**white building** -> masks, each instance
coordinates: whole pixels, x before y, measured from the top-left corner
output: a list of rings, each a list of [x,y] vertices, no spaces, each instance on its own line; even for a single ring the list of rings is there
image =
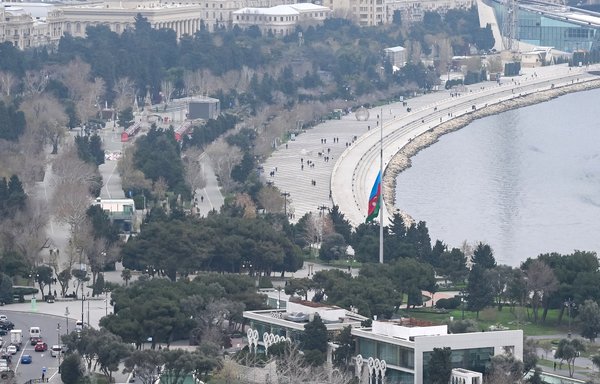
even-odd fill
[[[105,199],[97,198],[93,204],[101,207],[103,211],[107,214],[111,221],[118,224],[122,232],[134,232],[136,226],[135,203],[133,199]]]
[[[393,68],[394,72],[406,65],[407,59],[406,57],[407,53],[405,48],[401,46],[397,46],[395,47],[385,48],[384,53],[385,57],[389,60]]]
[[[386,23],[392,23],[394,11],[400,11],[401,15],[401,21],[404,23],[422,22],[425,12],[432,11],[438,12],[442,14],[446,13],[450,9],[469,9],[476,4],[474,0],[391,0],[387,0],[385,4],[386,10]]]
[[[263,34],[271,33],[277,36],[284,36],[295,32],[296,26],[300,24],[304,25],[317,24],[331,16],[332,11],[326,7],[309,3],[297,3],[299,4],[281,5],[268,8],[243,8],[237,11],[233,12],[233,24],[243,28],[247,28],[254,25],[258,26]]]
[[[387,384],[406,383],[422,384],[426,382],[427,368],[431,354],[435,348],[449,347],[452,351],[451,361],[454,368],[460,368],[480,372],[484,371],[492,356],[503,354],[511,354],[516,358],[522,361],[523,349],[523,330],[484,332],[457,334],[448,334],[446,325],[438,326],[425,326],[411,319],[405,319],[394,321],[373,321],[372,328],[352,328],[352,335],[356,338],[357,352],[355,359],[357,367],[357,375],[362,378],[370,373],[380,378],[384,377]]]
[[[61,14],[51,4],[13,3],[0,3],[0,42],[9,42],[19,49],[24,49],[57,44],[63,32]]]

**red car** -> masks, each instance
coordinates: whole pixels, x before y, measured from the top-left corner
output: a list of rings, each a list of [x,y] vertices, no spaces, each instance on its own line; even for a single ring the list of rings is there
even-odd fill
[[[48,348],[47,344],[44,342],[38,342],[35,346],[35,348],[34,348],[36,352],[43,352],[47,350]]]

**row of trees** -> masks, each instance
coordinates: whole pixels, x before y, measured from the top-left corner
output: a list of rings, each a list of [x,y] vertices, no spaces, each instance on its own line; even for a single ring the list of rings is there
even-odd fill
[[[153,384],[162,372],[161,381],[170,384],[175,384],[181,382],[189,375],[193,374],[198,378],[204,378],[211,372],[222,365],[219,346],[211,343],[206,343],[201,347],[191,352],[179,349],[169,350],[168,348],[159,350],[135,350],[119,337],[104,329],[86,328],[80,332],[74,332],[69,335],[63,336],[63,341],[69,352],[61,365],[61,380],[66,384],[75,384],[81,382],[84,364],[89,372],[100,370],[110,381],[114,372],[118,371],[123,362],[127,373],[135,370],[136,377],[144,384]]]
[[[169,216],[153,212],[137,237],[128,242],[122,250],[123,265],[132,270],[142,270],[150,269],[175,281],[178,275],[185,276],[200,270],[236,273],[247,272],[251,275],[259,274],[270,275],[271,272],[293,272],[302,267],[303,259],[300,249],[288,240],[285,230],[281,225],[286,225],[287,221],[277,217],[257,218],[246,218],[238,216],[231,216],[226,213],[212,214],[205,218],[195,218],[176,212]]]
[[[129,343],[134,343],[138,348],[151,337],[153,350],[160,343],[167,346],[175,340],[188,339],[194,344],[213,343],[219,346],[231,346],[225,331],[241,331],[243,310],[263,309],[264,297],[256,292],[255,281],[251,277],[228,274],[205,274],[198,275],[193,281],[183,280],[176,282],[160,278],[143,278],[127,287],[122,287],[113,291],[112,296],[115,313],[101,319],[100,325]]]
[[[411,259],[401,259],[387,265],[369,264],[362,267],[357,277],[353,277],[349,274],[338,270],[318,271],[313,278],[291,279],[285,289],[286,294],[293,294],[307,299],[309,291],[315,291],[314,300],[346,308],[353,308],[359,313],[367,317],[377,316],[381,318],[391,318],[398,310],[406,298],[406,304],[410,306],[423,305],[421,290],[432,292],[436,291],[434,272],[430,265]]]

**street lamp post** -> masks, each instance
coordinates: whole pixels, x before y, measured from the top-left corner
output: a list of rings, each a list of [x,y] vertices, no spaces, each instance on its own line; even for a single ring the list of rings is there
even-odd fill
[[[321,242],[322,240],[321,236],[322,234],[325,216],[325,211],[330,209],[329,207],[323,204],[323,205],[318,206],[317,208],[320,212],[319,215],[321,218],[321,228],[318,229],[320,230],[318,242]]]
[[[84,301],[85,299],[83,291],[83,282],[82,280],[82,284],[81,301],[81,321],[83,325],[84,323]]]
[[[290,193],[288,192],[282,192],[281,195],[282,196],[284,197],[284,213],[287,217],[287,199],[290,195]]]
[[[57,345],[59,346],[61,345],[60,332],[61,327],[59,322],[57,325]],[[59,351],[58,349],[58,357],[57,355],[58,361],[58,371],[60,374],[60,369],[61,364],[60,359],[61,359],[62,347]]]
[[[69,328],[68,323],[69,325],[69,319],[68,317],[70,313],[69,310],[68,305],[65,310],[66,327],[66,333],[68,336],[69,332]]]
[[[280,304],[281,302],[281,289],[282,289],[280,286],[277,290],[278,292],[278,296],[277,309],[279,310],[281,306]]]
[[[568,338],[571,338],[572,331],[571,328],[571,309],[575,307],[575,304],[571,298],[568,299],[568,300],[564,302],[565,307],[567,307],[568,313]]]
[[[105,295],[105,316],[109,315],[108,314],[108,293],[109,291],[105,289],[104,291]]]

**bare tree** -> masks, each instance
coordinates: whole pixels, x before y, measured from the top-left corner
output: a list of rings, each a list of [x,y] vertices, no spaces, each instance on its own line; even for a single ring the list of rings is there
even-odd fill
[[[64,67],[61,73],[61,80],[67,86],[71,100],[75,103],[75,108],[78,116],[83,123],[86,123],[99,109],[100,98],[102,97],[105,91],[105,82],[100,78],[96,78],[90,83],[91,73],[91,66],[77,58]]]
[[[291,343],[286,343],[283,355],[275,358],[276,366],[276,371],[269,373],[270,382],[279,383],[299,384],[303,383],[324,384],[347,384],[351,382],[353,378],[350,373],[337,370],[322,366],[316,367],[306,363],[303,355],[295,344]]]
[[[17,251],[27,264],[33,267],[39,264],[42,260],[41,252],[44,246],[47,242],[46,231],[46,226],[48,222],[48,216],[44,206],[36,201],[29,200],[24,209],[16,212],[14,217],[0,221],[0,237],[3,247]]]
[[[283,212],[284,208],[285,201],[280,191],[276,188],[272,186],[264,186],[259,192],[257,200],[260,205],[264,208],[266,212],[273,213],[278,213]]]
[[[555,291],[558,287],[558,281],[552,269],[548,265],[543,262],[535,259],[528,267],[526,271],[527,281],[528,297],[530,297],[532,310],[534,317],[534,322],[538,322],[538,311],[544,299],[547,299],[548,295]]]
[[[12,72],[8,71],[0,71],[0,93],[7,97],[7,98],[11,96],[11,93],[17,83],[17,78]]]
[[[101,108],[101,98],[105,92],[105,83],[102,78],[96,77],[92,83],[88,83],[86,92],[75,102],[77,112],[80,118],[84,123],[88,122],[89,118],[94,117],[98,113]]]
[[[25,72],[25,76],[23,80],[24,94],[29,97],[33,97],[42,94],[45,90],[50,79],[49,73],[45,70],[37,71],[30,70]]]
[[[78,236],[78,242],[86,258],[92,274],[92,286],[95,286],[96,280],[98,276],[108,264],[117,260],[118,254],[118,248],[115,246],[111,246],[105,238],[97,236],[89,219],[87,216],[82,223],[80,232]]]
[[[32,134],[40,140],[42,146],[48,142],[52,143],[52,154],[58,153],[58,147],[60,140],[66,135],[66,126],[68,122],[68,117],[59,101],[54,96],[47,94],[39,94],[26,100],[22,103],[21,108],[25,115],[27,124],[27,129],[32,131]]]
[[[98,174],[94,165],[85,162],[80,159],[79,158],[74,147],[70,147],[66,150],[52,162],[53,182],[54,185],[67,184],[81,184],[88,188],[94,187],[98,180]]]
[[[242,154],[240,149],[236,146],[231,146],[221,139],[220,139],[209,146],[206,151],[207,155],[208,155],[221,184],[225,191],[230,191],[235,183],[231,177],[231,170],[242,160]]]
[[[168,80],[164,80],[162,81],[161,82],[161,88],[163,100],[165,107],[170,102],[173,94],[175,90],[175,87],[172,81]]]
[[[86,217],[86,212],[91,204],[88,187],[84,184],[76,182],[65,182],[57,185],[55,189],[52,201],[53,209],[57,220],[70,226],[72,241],[76,243],[74,238]]]
[[[158,200],[164,200],[166,196],[166,194],[168,190],[168,184],[166,180],[161,176],[153,183],[153,193]]]
[[[38,264],[40,260],[40,253],[47,241],[46,228],[49,218],[48,213],[44,205],[36,201],[29,201],[25,210],[21,211],[16,214],[12,224],[12,233],[16,246],[20,251],[30,265],[34,266]]]
[[[116,97],[114,102],[117,112],[123,110],[129,106],[133,105],[135,94],[135,90],[133,81],[128,78],[119,78],[113,88],[114,93],[115,91]]]
[[[201,157],[202,156],[201,151],[196,148],[191,148],[184,152],[183,156],[184,166],[185,179],[192,191],[192,195],[194,195],[198,189],[203,189],[206,185],[206,177]]]
[[[243,208],[244,212],[243,217],[247,219],[251,219],[256,218],[256,206],[249,194],[243,193],[239,193],[235,195],[235,200],[234,204],[239,207]]]
[[[122,183],[123,189],[128,190],[140,189],[141,190],[150,190],[152,187],[152,181],[146,178],[143,172],[136,168],[133,163],[134,151],[134,147],[129,147],[124,150],[121,158],[118,164],[118,168]]]
[[[184,91],[186,96],[191,96],[198,92],[199,86],[197,80],[197,71],[195,72],[187,70],[183,72],[183,79]]]

